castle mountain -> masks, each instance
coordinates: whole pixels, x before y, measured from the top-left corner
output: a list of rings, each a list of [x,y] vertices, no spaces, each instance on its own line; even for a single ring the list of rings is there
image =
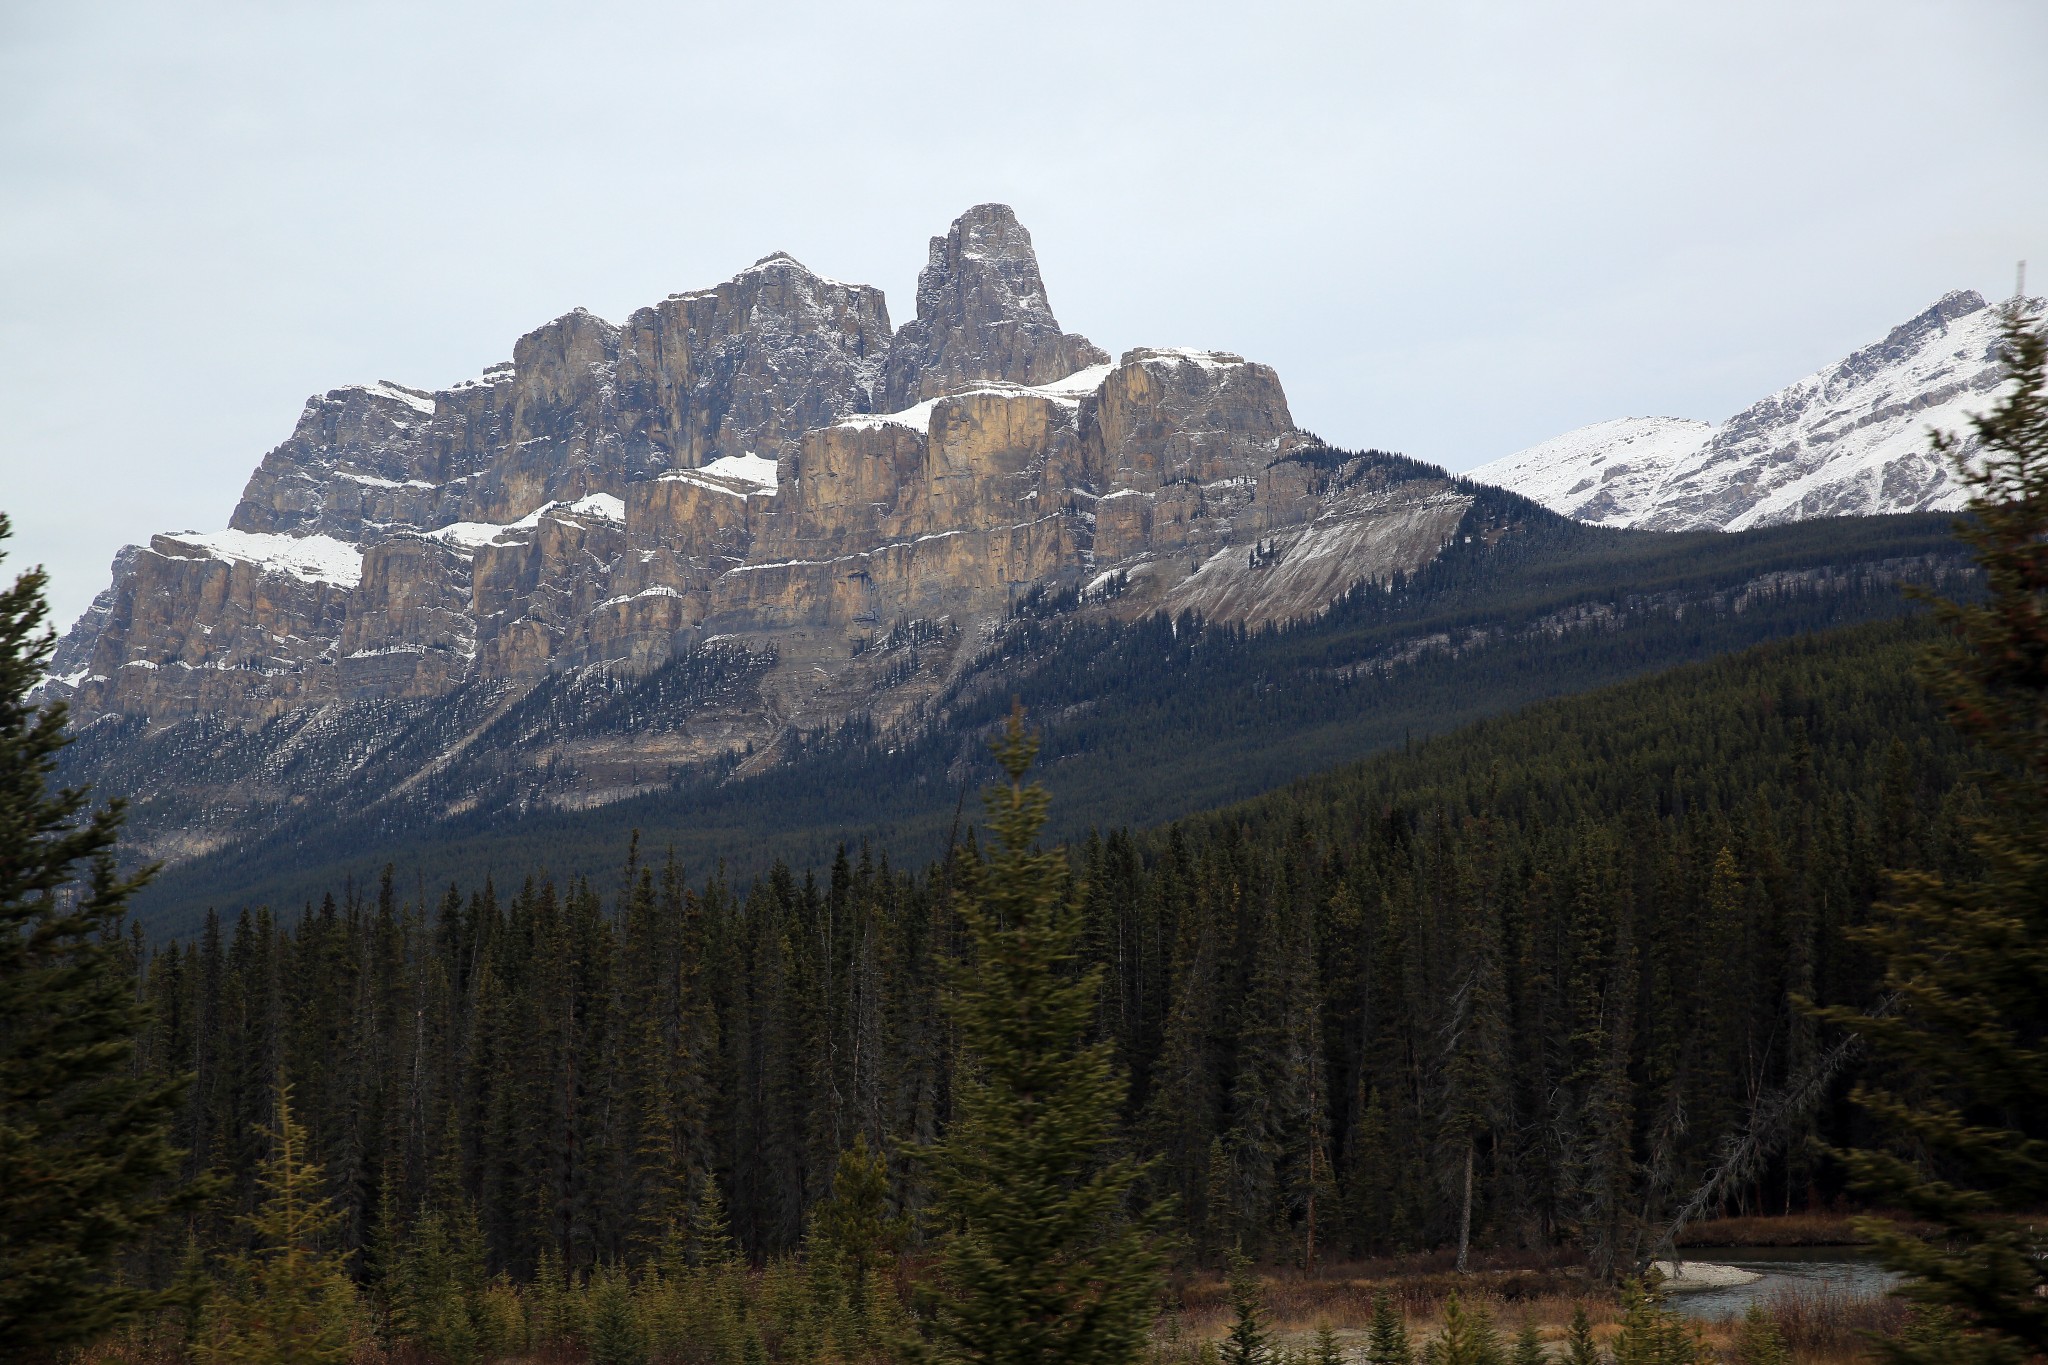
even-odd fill
[[[870,835],[933,854],[984,771],[986,729],[1019,697],[1045,732],[1048,779],[1071,825],[1170,819],[1470,718],[1786,634],[1898,611],[1900,580],[1940,582],[1960,571],[1940,517],[1674,536],[1585,525],[1519,496],[1394,454],[1334,450],[1297,426],[1273,369],[1221,351],[1141,346],[1112,358],[1054,317],[1028,234],[1007,206],[980,205],[931,241],[914,319],[894,329],[881,291],[829,279],[776,252],[716,287],[674,295],[615,324],[578,309],[518,339],[509,362],[440,391],[378,381],[314,396],[291,435],[259,462],[224,530],[162,534],[117,556],[112,583],[60,644],[45,691],[71,699],[76,736],[60,776],[130,800],[130,850],[174,867],[149,894],[168,925],[241,897],[288,903],[393,860],[433,875],[615,868],[629,827],[695,861],[829,858],[833,844]]]
[[[69,697],[77,723],[140,726],[138,743],[201,729],[264,739],[357,724],[349,707],[429,705],[459,696],[463,723],[431,765],[462,749],[541,681],[593,670],[608,680],[642,678],[685,657],[747,678],[740,701],[721,692],[654,737],[541,746],[532,764],[577,773],[564,800],[599,803],[667,783],[678,766],[737,761],[747,773],[774,764],[788,738],[860,720],[886,731],[919,724],[932,697],[987,647],[1021,598],[1050,593],[1119,621],[1161,611],[1259,627],[1312,616],[1360,582],[1416,570],[1453,538],[1472,500],[1445,477],[1389,479],[1374,459],[1335,459],[1295,425],[1272,369],[1222,351],[1143,347],[1112,358],[1054,318],[1029,234],[1006,205],[972,207],[930,243],[913,320],[894,330],[882,291],[821,277],[783,252],[769,255],[721,285],[671,296],[615,324],[578,309],[518,339],[509,362],[439,391],[380,380],[310,398],[293,433],[259,462],[223,531],[162,533],[116,557],[112,582],[60,644],[45,691]],[[216,844],[187,828],[150,848],[172,859]],[[231,828],[252,787],[240,779],[213,806]]]

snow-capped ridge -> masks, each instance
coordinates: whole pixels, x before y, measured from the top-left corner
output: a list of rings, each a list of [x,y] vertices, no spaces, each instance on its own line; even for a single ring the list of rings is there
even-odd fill
[[[1765,397],[1717,426],[1678,418],[1617,419],[1576,430],[1471,470],[1467,477],[1522,493],[1560,512],[1594,524],[1665,530],[1739,530],[1817,517],[1957,509],[1967,498],[1947,462],[1930,449],[1929,429],[1961,434],[1966,455],[1974,442],[1969,419],[1986,411],[2007,383],[1999,356],[2005,309],[1989,306],[1976,290],[1952,290],[1876,342]],[[2038,312],[2041,300],[2024,300],[2017,305]]]

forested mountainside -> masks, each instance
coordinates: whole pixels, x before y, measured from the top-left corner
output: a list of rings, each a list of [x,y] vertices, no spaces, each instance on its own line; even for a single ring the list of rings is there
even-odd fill
[[[509,707],[489,688],[430,703],[365,702],[301,725],[149,727],[100,719],[66,753],[66,778],[97,776],[111,793],[139,791],[138,825],[218,830],[218,850],[169,871],[142,896],[140,913],[157,933],[191,933],[206,909],[268,903],[282,914],[393,862],[404,879],[477,881],[547,868],[560,877],[609,874],[637,829],[645,846],[749,876],[778,856],[799,867],[822,867],[839,841],[870,838],[916,861],[940,855],[966,794],[989,774],[982,740],[1016,697],[1045,734],[1044,769],[1060,833],[1170,819],[1489,714],[1794,633],[1904,612],[1903,582],[1956,585],[1968,569],[1943,517],[1866,518],[1726,534],[1665,535],[1586,528],[1501,491],[1472,486],[1463,531],[1429,567],[1358,587],[1317,618],[1263,630],[1158,613],[1129,622],[1075,608],[1074,595],[1028,594],[910,727],[885,728],[858,714],[844,725],[793,737],[778,764],[749,772],[740,760],[649,772],[653,793],[591,809],[562,808],[582,754],[629,763],[653,736],[752,705],[764,661],[735,645],[697,647],[643,679],[590,670],[547,680]],[[876,646],[904,674],[922,669],[926,637],[909,630]],[[1411,469],[1433,483],[1442,472],[1379,455],[1391,476]]]
[[[1913,676],[1931,627],[1908,619],[1786,640],[1482,723],[1163,829],[1092,836],[1072,848],[1072,894],[1086,911],[1086,959],[1107,972],[1097,1025],[1133,1078],[1122,1127],[1199,1261],[1233,1247],[1298,1259],[1311,1226],[1328,1254],[1438,1245],[1453,1236],[1472,1155],[1475,1237],[1484,1246],[1585,1245],[1598,1266],[1630,1263],[1713,1163],[1720,1143],[1830,1041],[1789,1000],[1868,1005],[1875,968],[1843,933],[1864,919],[1888,866],[1959,867],[1967,757]],[[515,1276],[647,1259],[672,1227],[688,1228],[691,1259],[728,1233],[754,1257],[791,1250],[855,1135],[885,1157],[888,1183],[907,1211],[929,1201],[927,1152],[948,1119],[956,1048],[943,1003],[963,939],[953,897],[976,853],[971,841],[923,869],[888,846],[848,849],[815,879],[780,866],[744,883],[643,853],[594,878],[340,887],[303,920],[258,909],[152,953],[136,935],[143,991],[157,1005],[146,1055],[154,1071],[199,1070],[178,1135],[192,1170],[224,1173],[229,1193],[197,1233],[215,1243],[252,1203],[277,1074],[286,1078],[345,1215],[340,1238],[377,1274],[410,1262],[421,1216],[471,1230],[473,1254]],[[1729,1190],[1727,1211],[1778,1211],[1828,1196],[1838,1176],[1813,1144],[1857,1137],[1842,1076],[1790,1124],[1761,1174]],[[161,1273],[186,1252],[182,1232],[155,1251]]]
[[[1743,529],[1811,518],[1961,508],[1967,492],[1949,463],[1929,447],[1929,427],[1958,436],[1964,455],[1977,452],[1970,416],[1985,412],[2007,383],[2000,331],[2005,313],[2014,308],[2038,313],[2043,300],[2015,298],[1995,307],[1974,290],[1952,291],[1884,337],[1836,363],[1779,390],[1719,424],[1673,417],[1627,417],[1587,426],[1473,469],[1469,477],[1524,493],[1553,509],[1596,524],[1666,530]]]

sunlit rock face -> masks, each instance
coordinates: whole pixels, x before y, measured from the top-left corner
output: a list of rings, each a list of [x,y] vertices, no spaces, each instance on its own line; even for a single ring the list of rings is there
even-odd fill
[[[456,697],[515,698],[544,678],[594,669],[638,677],[680,658],[714,658],[748,690],[707,699],[704,723],[672,727],[590,758],[592,794],[618,775],[740,750],[765,762],[782,732],[826,729],[857,713],[879,725],[911,724],[946,672],[989,644],[1022,600],[1053,594],[1071,610],[1131,615],[1165,609],[1263,625],[1314,614],[1359,581],[1425,563],[1453,533],[1466,501],[1439,480],[1383,488],[1361,467],[1332,465],[1295,426],[1276,373],[1224,351],[1139,347],[1114,360],[1053,318],[1029,235],[1006,205],[979,205],[932,241],[913,320],[894,332],[881,290],[831,280],[776,252],[716,287],[672,295],[616,324],[577,309],[517,339],[510,362],[440,390],[382,382],[339,388],[309,400],[294,432],[258,464],[224,532],[171,534],[123,551],[110,585],[61,646],[48,687],[88,718],[110,714],[168,724],[195,717],[246,727],[313,708]],[[549,741],[550,765],[581,751]],[[896,648],[916,640],[914,667]]]

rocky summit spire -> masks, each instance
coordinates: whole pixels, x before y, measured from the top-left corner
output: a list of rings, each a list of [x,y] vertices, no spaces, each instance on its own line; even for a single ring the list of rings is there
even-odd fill
[[[945,236],[931,238],[928,264],[920,274],[916,318],[895,333],[875,399],[878,411],[895,411],[980,381],[998,380],[1032,385],[1048,383],[1110,358],[1079,334],[1062,333],[1050,309],[1029,234],[1008,205],[982,203],[956,218]]]

